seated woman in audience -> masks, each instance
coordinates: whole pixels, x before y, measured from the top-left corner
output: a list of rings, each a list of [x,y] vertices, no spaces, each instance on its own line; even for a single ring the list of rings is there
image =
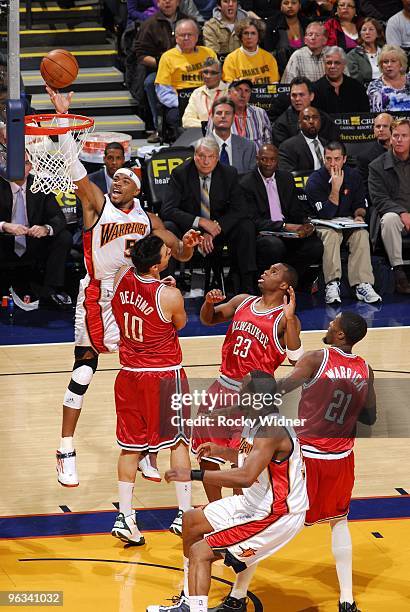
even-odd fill
[[[401,48],[395,45],[385,45],[382,49],[378,61],[380,69],[382,74],[380,78],[371,81],[367,89],[367,93],[369,98],[371,112],[394,111],[405,111],[410,110],[410,75],[406,74],[407,68],[407,55]]]
[[[279,82],[279,75],[277,63],[275,59],[270,53],[259,47],[259,43],[263,38],[265,31],[265,24],[261,19],[248,18],[239,22],[235,27],[236,33],[241,43],[241,47],[230,53],[226,58],[223,67],[223,80],[228,83],[245,78],[250,80],[256,84],[265,84]]]
[[[355,0],[338,0],[336,7],[335,16],[325,22],[325,27],[328,33],[328,37],[327,46],[339,46],[346,52],[357,46],[357,42],[362,19],[357,17]]]
[[[278,65],[280,73],[284,71],[287,63],[294,50],[301,48],[304,44],[304,35],[305,29],[308,24],[307,19],[300,14],[301,7],[300,0],[282,0],[279,13],[267,20],[266,25],[266,29],[263,46],[267,51],[274,52]]]
[[[202,73],[204,85],[194,90],[191,95],[189,101],[182,118],[182,124],[183,128],[201,127],[203,122],[209,120],[213,103],[218,97],[227,95],[228,85],[221,80],[221,66],[218,60],[211,57],[205,60],[204,66]]]
[[[360,30],[360,35],[358,39],[358,45],[347,54],[347,65],[350,76],[356,79],[363,84],[381,76],[381,72],[378,64],[378,60],[381,50],[385,43],[385,39],[383,27],[376,19],[366,17]]]

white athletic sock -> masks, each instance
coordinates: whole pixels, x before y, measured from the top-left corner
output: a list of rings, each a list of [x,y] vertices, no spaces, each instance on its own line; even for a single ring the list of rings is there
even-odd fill
[[[65,453],[72,452],[74,449],[73,442],[73,438],[72,436],[70,437],[62,437],[60,441],[60,449],[59,447],[60,452]]]
[[[351,537],[348,525],[347,518],[331,524],[332,534],[332,550],[336,563],[336,568],[340,589],[340,601],[343,602],[353,603],[352,582],[352,546]]]
[[[119,501],[119,512],[124,514],[126,517],[132,514],[132,499],[134,487],[134,483],[118,481]]]
[[[251,581],[257,566],[257,564],[253,564],[253,565],[247,568],[243,571],[237,574],[235,582],[230,595],[232,597],[239,599],[245,598]]]
[[[175,487],[177,500],[179,509],[185,512],[191,509],[191,498],[192,482],[175,482]]]
[[[190,596],[189,599],[190,612],[207,612],[208,608],[208,596]]]
[[[189,559],[184,556],[183,557],[184,578],[184,587],[183,585],[184,595],[188,598],[189,596],[188,575],[189,569]]]

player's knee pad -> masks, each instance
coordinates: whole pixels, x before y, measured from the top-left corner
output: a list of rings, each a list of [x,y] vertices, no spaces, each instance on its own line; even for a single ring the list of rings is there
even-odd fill
[[[71,379],[64,397],[64,405],[76,409],[81,409],[83,403],[84,395],[86,392],[98,365],[98,355],[92,351],[94,357],[88,358],[83,358],[84,351],[80,354],[78,354],[76,346],[75,361]]]

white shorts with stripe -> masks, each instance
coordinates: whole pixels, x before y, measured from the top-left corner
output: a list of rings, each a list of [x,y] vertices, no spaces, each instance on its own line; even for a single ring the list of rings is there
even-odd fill
[[[75,346],[92,346],[97,353],[113,352],[118,349],[119,339],[119,330],[114,317],[111,306],[111,302],[113,295],[113,288],[111,280],[103,281],[92,279],[87,274],[80,282],[79,292],[77,300],[75,316]]]
[[[230,553],[238,562],[250,566],[270,556],[285,545],[303,528],[305,519],[305,512],[281,515],[267,514],[248,505],[243,495],[235,495],[210,503],[202,510],[215,531],[206,535],[205,539],[209,545],[215,552]]]

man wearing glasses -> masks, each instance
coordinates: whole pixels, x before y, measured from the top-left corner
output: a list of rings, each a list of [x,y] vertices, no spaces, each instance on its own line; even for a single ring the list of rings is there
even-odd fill
[[[182,124],[184,128],[198,128],[202,127],[202,122],[207,122],[211,113],[213,102],[217,99],[227,94],[228,85],[221,80],[221,66],[218,60],[210,57],[205,61],[202,73],[204,84],[193,91],[190,97],[182,119]]]
[[[333,46],[328,48],[324,51],[325,75],[314,83],[313,88],[315,96],[315,106],[329,114],[336,113],[352,113],[369,112],[370,108],[368,99],[365,88],[356,80],[345,75],[344,72],[346,65],[346,55],[340,47]]]

